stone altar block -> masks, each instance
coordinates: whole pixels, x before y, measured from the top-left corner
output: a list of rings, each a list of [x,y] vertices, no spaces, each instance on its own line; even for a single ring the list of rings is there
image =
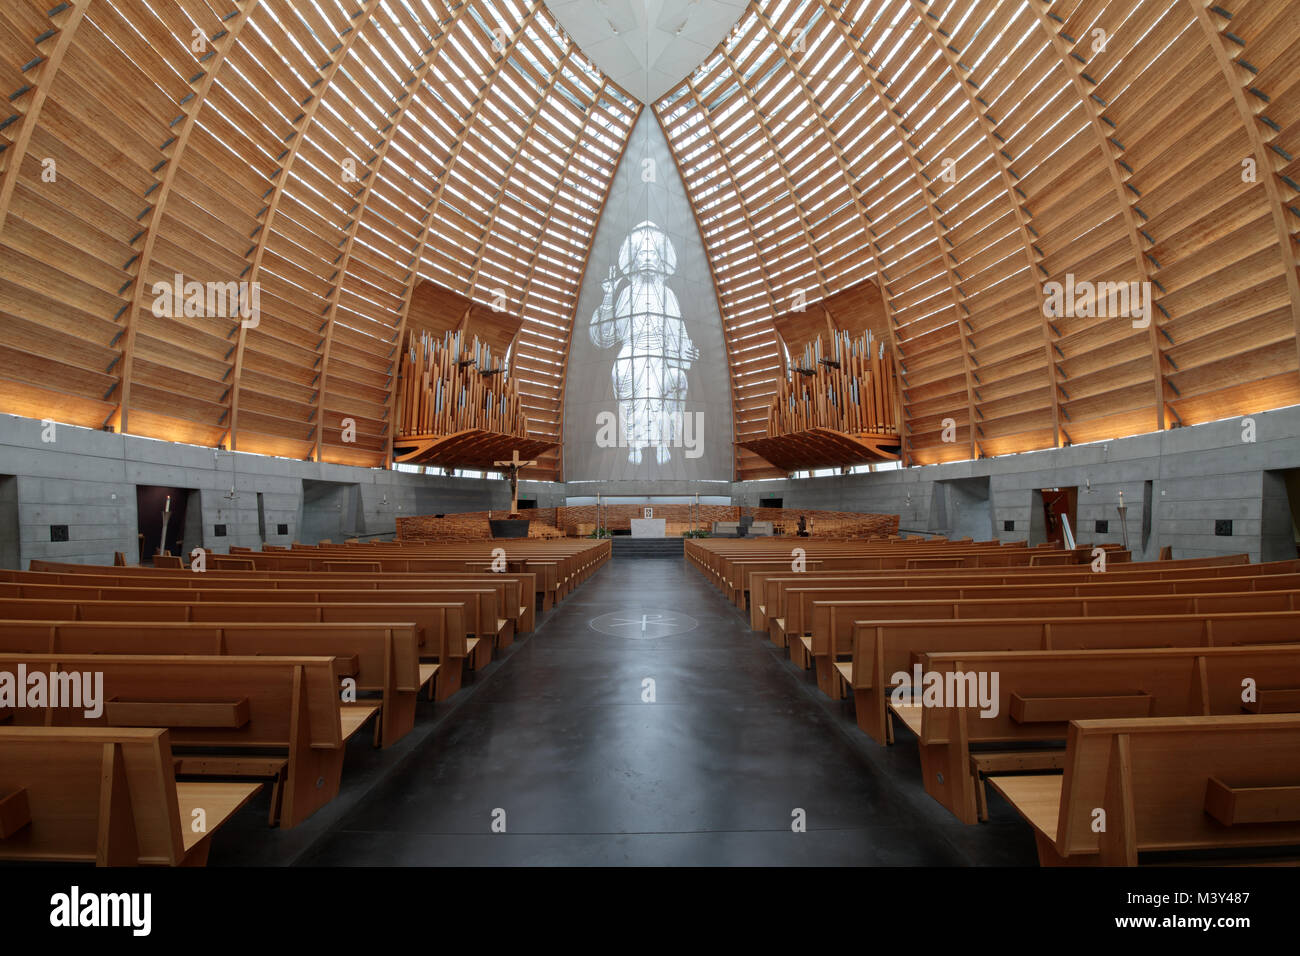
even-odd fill
[[[666,537],[666,519],[658,518],[634,518],[630,519],[631,537],[654,537],[661,538]]]

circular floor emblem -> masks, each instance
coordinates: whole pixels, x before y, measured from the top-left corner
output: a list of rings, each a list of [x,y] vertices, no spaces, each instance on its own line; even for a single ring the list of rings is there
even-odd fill
[[[672,612],[634,609],[623,612],[617,612],[600,616],[589,621],[591,628],[609,635],[638,639],[658,638],[696,629],[698,621],[688,616]]]

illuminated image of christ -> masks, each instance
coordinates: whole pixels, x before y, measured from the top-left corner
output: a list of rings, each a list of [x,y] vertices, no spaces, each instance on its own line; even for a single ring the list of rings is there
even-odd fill
[[[671,443],[680,446],[687,390],[687,372],[700,353],[689,337],[677,299],[665,280],[677,271],[677,255],[669,238],[654,222],[644,221],[632,229],[620,247],[617,270],[613,266],[603,283],[604,299],[592,315],[588,329],[592,342],[600,348],[621,347],[611,371],[612,391],[619,407],[620,446],[629,448],[628,461],[640,464],[644,449],[655,448],[659,465],[671,460]]]

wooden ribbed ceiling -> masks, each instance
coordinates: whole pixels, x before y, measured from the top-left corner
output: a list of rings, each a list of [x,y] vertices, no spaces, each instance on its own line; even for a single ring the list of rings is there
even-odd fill
[[[538,438],[561,441],[565,357],[582,277],[602,207],[641,105],[592,66],[536,0],[5,0],[0,14],[0,230],[0,411],[241,450],[367,466],[387,461],[398,343],[420,281],[523,316],[512,365]],[[1300,20],[1292,0],[755,0],[726,42],[654,106],[678,162],[713,271],[728,348],[737,438],[761,435],[780,366],[773,324],[802,291],[810,303],[876,282],[901,372],[905,461],[924,463],[1045,448],[1190,424],[1300,402],[1300,294],[1294,242],[1300,215]],[[1043,285],[1076,280],[1153,283],[1154,321],[1138,330],[1125,318],[1044,317]],[[155,316],[152,287],[179,274],[191,281],[260,283],[260,322]],[[737,479],[777,474],[762,458],[737,450]],[[529,477],[561,478],[562,462],[552,453]],[[946,418],[959,424],[956,443],[941,441]],[[356,442],[342,440],[342,419],[355,420]]]
[[[420,278],[523,317],[512,366],[538,436],[560,441],[564,360],[581,278],[602,205],[640,106],[591,66],[537,0],[44,0],[7,0],[0,8],[0,83],[13,112],[0,121],[0,244],[0,410],[167,439],[358,465],[381,465],[388,457],[397,346]],[[255,327],[219,318],[158,318],[152,288],[178,274],[197,282],[259,282],[261,318]],[[554,454],[532,471],[535,478],[558,478],[561,463]],[[344,418],[355,421],[356,441],[342,440]]]
[[[1300,301],[1294,241],[1300,218],[1300,16],[1291,0],[885,0],[792,0],[752,3],[735,30],[702,66],[654,105],[679,165],[715,276],[730,356],[737,438],[762,436],[780,368],[772,318],[787,313],[800,289],[811,303],[872,277],[881,283],[902,385],[905,461],[929,463],[1059,446],[1207,421],[1300,402]],[[1152,283],[1153,321],[1141,330],[1126,318],[1045,318],[1043,284],[1076,280]],[[759,457],[737,450],[739,479],[779,474]],[[956,443],[941,441],[946,417],[959,425]]]

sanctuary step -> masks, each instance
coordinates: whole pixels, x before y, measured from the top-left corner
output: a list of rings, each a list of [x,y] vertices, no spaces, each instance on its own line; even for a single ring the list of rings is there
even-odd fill
[[[680,537],[648,538],[636,538],[628,536],[615,536],[611,538],[614,558],[637,557],[662,558],[680,558],[684,556],[684,539]]]

